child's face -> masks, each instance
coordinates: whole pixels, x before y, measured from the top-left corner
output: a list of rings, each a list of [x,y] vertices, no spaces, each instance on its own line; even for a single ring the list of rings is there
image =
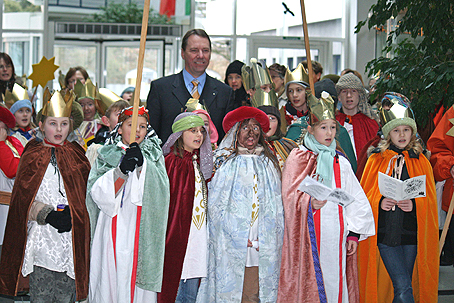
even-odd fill
[[[270,128],[268,132],[264,135],[268,138],[274,135],[275,134],[278,127],[278,119],[273,115],[267,114],[268,117],[270,122]]]
[[[147,121],[145,117],[139,116],[138,118],[135,138],[135,142],[139,144],[143,141],[147,133],[147,125],[148,127]],[[126,119],[118,130],[118,132],[122,137],[122,142],[127,145],[131,144],[130,143],[132,121],[132,117],[131,117],[127,119]]]
[[[339,94],[338,99],[341,103],[344,110],[351,111],[356,110],[358,106],[360,98],[358,90],[354,89],[342,89]]]
[[[288,85],[287,93],[288,99],[289,99],[294,108],[301,111],[301,110],[306,104],[306,92],[305,88],[301,85],[296,83],[292,83]]]
[[[16,123],[20,128],[24,128],[28,127],[31,121],[31,119],[32,113],[30,109],[26,107],[23,107],[16,111],[14,115],[16,119]]]
[[[195,150],[200,148],[204,140],[204,136],[205,130],[203,126],[197,126],[199,127],[194,127],[187,130],[183,131],[182,137],[183,141],[183,146],[185,150],[191,153]]]
[[[390,131],[389,135],[393,144],[400,149],[405,149],[405,148],[410,142],[412,135],[412,129],[410,126],[404,125],[400,125]]]
[[[238,134],[238,144],[242,147],[249,149],[247,150],[252,150],[258,145],[260,137],[261,132],[261,128],[260,124],[253,118],[248,120],[243,120],[242,124],[241,124],[239,133]]]
[[[115,127],[118,122],[118,116],[120,112],[120,110],[116,110],[111,112],[109,117],[108,118],[109,130],[112,131]]]
[[[79,102],[83,109],[84,115],[84,120],[87,121],[91,121],[93,120],[96,113],[96,109],[94,100],[88,98],[84,98],[80,100],[79,101]]]
[[[201,113],[197,113],[197,115],[203,119],[204,123],[204,125],[207,131],[210,133],[210,126],[209,119],[205,114]]]
[[[60,118],[52,117],[47,117],[44,123],[39,122],[39,126],[41,130],[44,134],[46,140],[51,143],[58,145],[62,145],[66,139],[69,133],[70,129],[70,121],[68,117],[58,117]]]
[[[335,120],[331,119],[321,121],[319,125],[313,126],[309,126],[308,128],[308,132],[313,135],[318,142],[326,146],[330,146],[331,144],[335,139],[336,131],[336,127],[337,125]]]
[[[232,73],[228,75],[227,80],[228,84],[234,91],[240,88],[241,88],[242,84],[242,79],[241,75],[240,75],[236,73]]]
[[[131,101],[133,94],[133,92],[125,92],[122,97],[122,99],[126,100],[127,101]]]

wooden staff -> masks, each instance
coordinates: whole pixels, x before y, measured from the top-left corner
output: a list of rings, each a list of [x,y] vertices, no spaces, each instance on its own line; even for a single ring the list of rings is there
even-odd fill
[[[147,35],[148,24],[148,20],[150,7],[150,0],[144,0],[144,4],[143,13],[141,34],[140,43],[138,62],[137,71],[136,83],[134,95],[133,110],[130,141],[130,144],[135,142],[136,133],[138,116],[138,110],[140,103],[140,91],[142,79],[142,75],[144,59],[146,39]]]
[[[446,218],[442,232],[439,242],[439,255],[441,255],[442,251],[445,241],[448,229],[451,221],[452,215],[454,208],[454,193],[453,196],[452,196]]]
[[[302,17],[303,25],[304,40],[305,44],[307,63],[309,79],[309,83],[312,94],[315,94],[314,84],[313,77],[313,71],[310,53],[310,48],[308,32],[307,25],[305,10],[304,0],[300,0]]]

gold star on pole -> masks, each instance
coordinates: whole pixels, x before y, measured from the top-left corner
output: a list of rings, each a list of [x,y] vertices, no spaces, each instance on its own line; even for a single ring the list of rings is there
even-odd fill
[[[446,134],[450,136],[453,136],[454,138],[454,126],[446,133]],[[454,125],[454,118],[452,118],[448,120],[452,123],[450,124],[453,124]]]
[[[54,64],[55,58],[56,57],[52,57],[49,61],[47,58],[43,56],[41,60],[38,64],[34,64],[32,65],[33,71],[31,75],[29,77],[33,82],[33,83],[32,87],[36,87],[40,84],[43,88],[46,86],[47,82],[54,79],[54,72],[60,67]]]

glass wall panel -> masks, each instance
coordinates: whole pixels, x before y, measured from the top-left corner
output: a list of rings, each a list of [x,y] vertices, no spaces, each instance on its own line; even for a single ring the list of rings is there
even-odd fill
[[[56,44],[54,47],[55,64],[59,65],[59,69],[55,72],[54,89],[60,89],[60,86],[58,82],[58,72],[61,71],[65,75],[71,66],[72,67],[81,66],[86,69],[89,75],[93,82],[97,82],[96,68],[97,64],[97,46],[93,44]]]
[[[211,58],[210,63],[207,69],[207,73],[211,76],[220,80],[220,81],[224,81],[225,77],[225,72],[227,68],[231,61],[231,38],[211,38],[212,43],[212,47]]]
[[[120,95],[125,88],[131,86],[136,87],[138,57],[139,51],[139,47],[131,46],[107,46],[105,49],[105,67],[104,80],[106,84],[105,87]],[[149,49],[147,48],[145,52],[140,97],[141,100],[146,100],[150,87],[151,81],[159,77],[159,64],[158,60],[162,60],[162,56],[159,49]]]
[[[306,50],[297,48],[293,49],[289,48],[267,47],[258,47],[258,59],[267,66],[269,66],[274,63],[277,63],[285,65],[291,70],[297,67],[298,64],[306,59]],[[312,60],[318,61],[319,49],[311,49],[311,56]]]
[[[16,75],[21,76],[24,74],[28,75],[29,66],[30,64],[29,60],[30,56],[29,55],[30,49],[28,41],[13,41],[9,42],[3,42],[3,51],[9,54],[13,62]]]

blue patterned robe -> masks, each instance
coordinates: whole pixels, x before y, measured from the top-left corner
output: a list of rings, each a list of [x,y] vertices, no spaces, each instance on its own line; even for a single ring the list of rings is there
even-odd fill
[[[207,278],[203,278],[199,291],[197,302],[241,302],[243,285],[243,280],[246,261],[248,236],[252,217],[253,185],[253,175],[257,175],[259,207],[258,216],[259,228],[259,295],[261,302],[275,302],[277,298],[284,227],[284,221],[280,177],[272,162],[265,157],[262,152],[262,156],[250,155],[240,155],[227,159],[217,170],[212,180],[209,184],[207,215],[209,235],[208,248],[208,269]]]

